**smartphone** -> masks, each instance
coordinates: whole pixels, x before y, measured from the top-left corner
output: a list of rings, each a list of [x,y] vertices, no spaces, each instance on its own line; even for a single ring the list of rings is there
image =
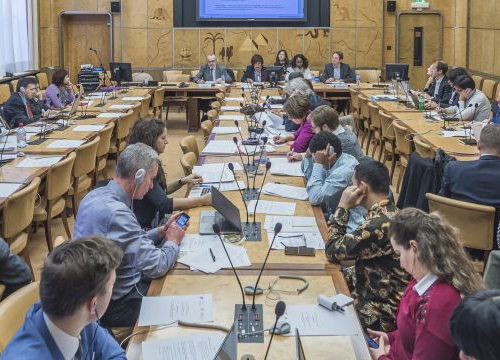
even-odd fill
[[[378,343],[368,335],[366,334],[365,333],[365,338],[369,346],[370,347],[374,349],[378,349],[379,347]]]
[[[177,218],[176,223],[177,225],[181,227],[184,227],[189,220],[190,218],[190,216],[185,213],[183,213]]]

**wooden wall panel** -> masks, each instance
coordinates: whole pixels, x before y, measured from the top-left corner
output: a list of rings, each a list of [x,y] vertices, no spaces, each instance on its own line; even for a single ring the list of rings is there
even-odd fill
[[[40,67],[47,67],[53,65],[52,60],[51,55],[52,57],[51,48],[52,45],[51,40],[51,28],[41,28],[39,32],[40,45],[40,49],[43,49],[43,51],[40,51]]]
[[[173,0],[147,0],[148,10],[148,16],[147,14],[149,28],[160,28],[164,29],[173,27],[173,11],[172,13],[173,5]]]
[[[330,29],[306,28],[304,31],[304,53],[308,59],[310,68],[323,68],[326,63],[330,62]]]
[[[383,16],[384,0],[372,0],[370,1],[357,1],[356,16],[356,27],[367,27],[372,28],[376,27],[381,28],[383,27]]]
[[[226,58],[227,67],[235,69],[243,69],[250,63],[250,59],[253,53],[257,52],[258,50],[257,44],[253,41],[252,36],[251,29],[233,28],[228,28],[226,31],[226,48],[230,49],[230,56]]]
[[[148,58],[148,67],[161,67],[172,68],[172,49],[173,31],[168,28],[164,30],[162,29],[148,29],[148,46],[147,50]]]
[[[382,28],[358,28],[356,36],[356,67],[379,67],[382,61],[382,45],[383,33]]]
[[[122,62],[130,62],[132,65],[132,67],[142,67],[146,65],[148,61],[147,58],[147,40],[148,38],[147,29],[122,29]]]
[[[331,28],[331,52],[336,51],[342,51],[344,55],[344,62],[351,66],[355,66],[356,62],[356,30],[349,28]]]
[[[121,0],[121,6],[122,26],[125,28],[147,28],[148,20],[148,6],[147,8],[148,1],[126,0]]]
[[[278,32],[276,28],[254,28],[252,31],[252,37],[258,45],[258,53],[262,56],[264,60],[264,64],[268,66],[273,65],[275,61],[277,52],[279,50],[278,45]]]
[[[304,49],[304,28],[279,28],[278,31],[278,49],[284,49],[289,53],[290,60],[294,54],[303,53]]]
[[[225,29],[210,28],[212,29],[200,29],[200,37],[201,51],[200,58],[202,63],[208,54],[213,53],[217,56],[220,62],[225,63],[225,55],[226,51],[225,47]],[[231,55],[231,50],[227,48],[228,55]]]
[[[330,27],[356,27],[356,1],[350,0],[331,0],[330,5]]]
[[[199,52],[200,46],[199,35],[200,31],[197,29],[174,29],[174,45],[173,66],[176,68],[198,68],[200,64],[200,59]]]

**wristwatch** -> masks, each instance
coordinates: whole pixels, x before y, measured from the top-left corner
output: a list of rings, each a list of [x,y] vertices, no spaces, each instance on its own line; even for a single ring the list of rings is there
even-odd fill
[[[178,183],[180,186],[184,185],[185,184],[183,180],[183,178],[179,178]]]

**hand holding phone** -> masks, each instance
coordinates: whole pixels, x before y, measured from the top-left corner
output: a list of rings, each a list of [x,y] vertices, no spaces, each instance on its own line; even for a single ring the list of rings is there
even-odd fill
[[[182,213],[177,219],[175,223],[180,227],[185,227],[190,218],[190,216],[185,213]]]

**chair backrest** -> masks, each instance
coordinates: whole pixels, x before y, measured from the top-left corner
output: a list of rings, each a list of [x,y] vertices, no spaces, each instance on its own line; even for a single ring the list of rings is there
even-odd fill
[[[409,134],[407,128],[403,126],[396,119],[392,124],[395,133],[396,147],[399,153],[404,156],[409,157],[412,151],[412,147],[411,142],[408,138]]]
[[[193,152],[189,152],[184,154],[183,154],[180,160],[180,163],[183,169],[185,176],[189,176],[192,172],[193,167],[197,162],[197,158],[195,153]]]
[[[369,99],[366,97],[362,95],[358,95],[359,106],[360,114],[364,119],[369,119],[370,115],[368,105]]]
[[[141,118],[147,117],[149,114],[149,108],[151,100],[151,95],[148,94],[148,95],[144,97],[141,101],[141,108],[139,114]]]
[[[2,222],[1,233],[3,238],[10,238],[22,232],[31,224],[33,217],[35,203],[37,196],[37,192],[41,181],[39,177],[35,177],[29,185],[9,196],[5,201],[2,214]]]
[[[153,108],[155,108],[163,106],[164,96],[166,89],[165,87],[160,87],[160,88],[155,90],[154,92],[153,99]]]
[[[12,92],[15,92],[17,87],[18,79],[14,79],[16,80],[12,80],[10,83],[12,88]]]
[[[199,71],[198,69],[196,70],[191,70],[190,73],[191,77],[193,77],[197,75]]]
[[[127,114],[120,118],[116,119],[116,140],[121,141],[125,139],[129,136],[131,127],[131,123],[135,115],[134,111],[129,111]]]
[[[196,139],[192,134],[181,139],[180,144],[180,146],[184,154],[191,152],[195,153],[197,160],[199,157],[199,151]]]
[[[210,105],[212,109],[219,111],[221,110],[221,103],[218,101],[213,101]]]
[[[415,136],[414,135],[413,140],[415,146],[415,150],[421,157],[433,159],[435,157],[435,153],[433,147],[425,142],[420,136]]]
[[[379,114],[379,109],[374,103],[370,102],[368,102],[368,109],[370,114],[371,124],[372,125],[376,128],[379,129],[381,129],[381,120]]]
[[[477,75],[473,75],[472,77],[473,81],[474,79],[475,85],[476,88],[481,90],[482,88],[482,83],[483,79],[482,77]]]
[[[33,282],[17,290],[0,303],[0,351],[4,351],[7,345],[23,324],[28,311],[36,302],[40,300],[39,295],[39,285],[37,282]]]
[[[463,246],[475,249],[485,250],[489,250],[493,249],[494,226],[495,218],[495,208],[490,206],[481,205],[452,199],[429,193],[427,192],[426,197],[429,203],[429,208],[431,212],[439,212],[455,227],[459,230],[458,237]]]
[[[48,86],[48,77],[46,73],[42,72],[38,73],[37,72],[36,76],[38,80],[39,84],[41,90],[45,90]]]
[[[0,85],[0,104],[2,104],[6,102],[9,98],[11,94],[11,90],[9,84],[5,83],[1,84]]]
[[[310,70],[311,74],[312,75],[316,77],[319,77],[320,75],[320,71],[318,70]]]
[[[207,116],[210,121],[214,122],[218,117],[219,112],[217,110],[213,109],[212,109],[207,112]]]
[[[234,81],[238,81],[239,80],[236,80],[240,78],[238,77],[239,71],[237,70],[232,70],[234,74]]]
[[[100,138],[101,137],[97,136],[91,141],[86,143],[79,147],[75,150],[76,156],[73,168],[73,177],[78,178],[84,175],[91,173],[95,170],[95,163],[98,146],[99,146]]]
[[[357,70],[358,73],[359,71],[360,78],[360,82],[365,83],[377,83],[379,82],[380,70],[378,69],[363,69],[361,70]]]
[[[168,82],[168,80],[167,80],[169,75],[177,75],[182,74],[182,70],[165,70],[167,71],[163,71],[163,80],[164,82]]]
[[[356,90],[352,88],[349,88],[350,95],[351,99],[351,106],[353,110],[353,111],[357,113],[359,110],[359,105],[358,96],[359,92]]]
[[[206,141],[207,141],[211,133],[213,128],[213,124],[211,120],[206,120],[202,122],[200,126],[203,132],[205,142]]]
[[[100,131],[99,135],[100,139],[99,144],[97,148],[96,157],[101,157],[107,154],[108,154],[110,146],[113,128],[115,127],[115,123],[109,123],[104,129]]]
[[[392,128],[393,118],[389,115],[380,110],[379,113],[381,128],[382,137],[387,140],[391,141],[395,139],[395,134],[393,126]]]
[[[217,100],[218,101],[222,103],[225,98],[225,94],[224,92],[220,92],[216,94],[216,98]]]
[[[167,82],[189,82],[190,80],[190,75],[186,74],[170,74],[168,75],[167,76]]]
[[[496,84],[495,81],[489,79],[485,79],[484,81],[483,79],[482,90],[482,91],[490,101],[494,99],[495,95],[494,92]]]
[[[75,152],[71,152],[66,158],[51,166],[47,172],[45,188],[45,192],[47,200],[53,200],[60,197],[65,194],[69,189],[71,184],[72,176],[71,178],[73,165],[76,157]]]

